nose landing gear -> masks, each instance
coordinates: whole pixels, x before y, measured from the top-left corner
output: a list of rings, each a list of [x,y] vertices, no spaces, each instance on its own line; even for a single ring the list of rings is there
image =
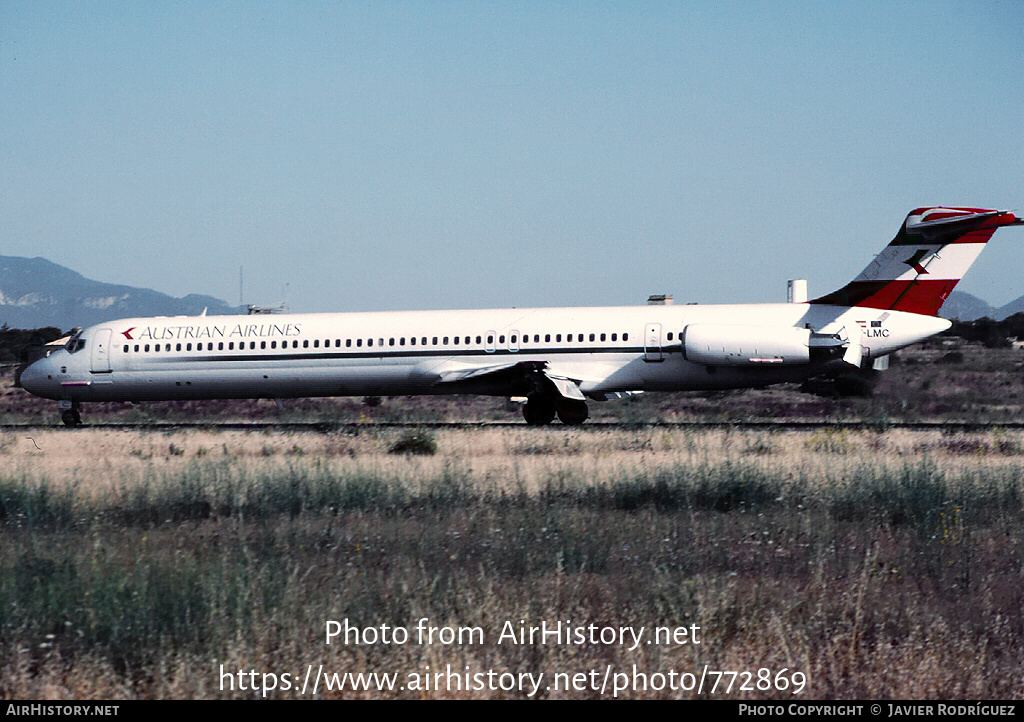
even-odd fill
[[[59,408],[61,411],[61,419],[64,425],[71,427],[79,426],[81,423],[81,418],[78,401],[59,401]]]

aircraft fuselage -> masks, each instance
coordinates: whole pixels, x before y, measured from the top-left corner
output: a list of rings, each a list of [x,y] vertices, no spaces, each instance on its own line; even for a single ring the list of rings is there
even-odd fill
[[[810,329],[818,339],[860,328],[864,363],[945,330],[949,321],[907,312],[805,304],[648,306],[603,308],[568,308],[140,318],[114,321],[87,328],[70,343],[24,370],[20,384],[34,394],[51,399],[77,401],[126,401],[225,398],[277,398],[319,396],[450,394],[531,395],[529,375],[507,373],[510,366],[536,364],[558,378],[571,379],[585,396],[596,399],[615,392],[738,388],[797,380],[823,372],[824,365],[842,363],[833,352],[794,360],[772,349],[774,335],[781,339],[794,329]],[[693,361],[682,336],[688,327],[710,329],[760,327],[762,348],[739,349],[739,356],[712,363]]]

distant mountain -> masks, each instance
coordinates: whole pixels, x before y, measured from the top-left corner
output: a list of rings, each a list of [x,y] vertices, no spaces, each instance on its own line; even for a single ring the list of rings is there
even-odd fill
[[[969,321],[984,317],[993,318],[997,310],[982,300],[968,293],[957,291],[953,291],[939,310],[940,317],[952,320]]]
[[[1024,312],[1024,295],[1012,301],[996,310],[996,315],[992,317],[996,320],[1002,320],[1016,313]]]
[[[994,307],[972,295],[954,290],[939,311],[939,316],[953,320],[970,321],[985,317],[999,321],[1003,320],[1016,313],[1024,312],[1024,295],[1000,307]]]
[[[88,279],[78,273],[39,257],[30,258],[0,256],[0,325],[5,323],[11,328],[35,328],[54,325],[64,330],[77,326],[83,327],[119,318],[153,316],[198,315],[206,308],[209,315],[245,313],[245,307],[232,307],[222,300],[207,296],[191,294],[182,298],[175,298],[152,290],[99,282]]]

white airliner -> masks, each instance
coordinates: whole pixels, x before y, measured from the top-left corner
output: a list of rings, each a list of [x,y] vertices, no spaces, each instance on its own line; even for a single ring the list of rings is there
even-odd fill
[[[523,412],[528,424],[548,424],[556,415],[565,424],[581,424],[588,416],[587,399],[602,400],[634,392],[759,387],[849,369],[870,367],[891,352],[927,338],[951,326],[935,314],[997,228],[1024,223],[1009,211],[934,207],[912,210],[894,239],[857,278],[839,290],[806,303],[525,309],[135,318],[102,323],[73,334],[64,347],[23,369],[19,384],[32,393],[58,402],[64,424],[79,425],[81,403],[92,401],[464,394],[528,397]]]

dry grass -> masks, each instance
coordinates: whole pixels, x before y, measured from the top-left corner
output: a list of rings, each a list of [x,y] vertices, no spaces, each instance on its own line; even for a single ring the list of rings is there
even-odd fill
[[[406,479],[431,477],[452,466],[505,490],[537,490],[544,480],[563,471],[597,485],[638,470],[655,472],[681,465],[709,464],[714,466],[739,461],[766,471],[816,477],[856,474],[864,466],[895,468],[926,459],[943,472],[960,473],[977,468],[1018,467],[1024,459],[1024,431],[959,432],[893,430],[883,433],[844,430],[757,432],[722,430],[654,429],[631,431],[566,429],[558,426],[544,429],[521,427],[479,430],[441,430],[433,433],[439,449],[434,456],[401,455],[389,451],[405,431],[369,428],[350,433],[278,433],[233,431],[131,432],[101,430],[0,432],[0,457],[8,474],[73,484],[77,494],[104,493],[145,473],[176,474],[199,463],[226,463],[246,474],[262,475],[278,471],[326,470],[335,474],[367,472]]]
[[[555,429],[439,430],[435,456],[390,454],[401,431],[362,429],[358,434],[306,433],[54,431],[0,436],[0,698],[252,697],[254,693],[219,689],[217,669],[300,674],[310,664],[339,672],[404,672],[443,667],[542,672],[639,669],[661,671],[789,669],[807,674],[806,698],[995,698],[1020,696],[1024,550],[1024,489],[1018,433],[860,432],[607,431]],[[571,620],[613,625],[701,625],[703,645],[664,645],[493,645],[504,620]],[[412,625],[419,618],[486,629],[490,643],[476,646],[323,645],[324,621],[348,617],[362,625]],[[320,696],[522,696],[516,691],[331,693]],[[634,697],[691,697],[695,692],[628,691]],[[545,692],[544,696],[599,697],[597,691]],[[791,693],[755,692],[730,696],[792,698]]]

